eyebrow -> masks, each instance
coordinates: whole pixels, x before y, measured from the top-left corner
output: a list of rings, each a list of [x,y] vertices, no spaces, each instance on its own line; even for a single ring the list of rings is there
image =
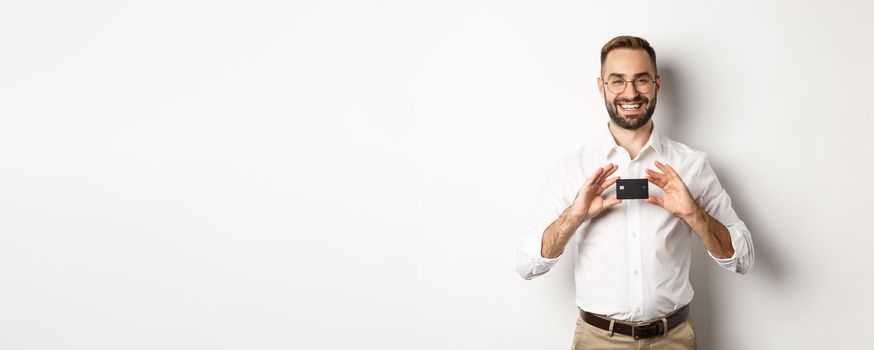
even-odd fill
[[[643,73],[638,73],[634,75],[634,79],[635,78],[642,76],[652,76],[652,74],[648,72],[641,72]],[[623,78],[625,77],[625,74],[613,73],[612,73],[607,76],[610,77],[615,76]]]

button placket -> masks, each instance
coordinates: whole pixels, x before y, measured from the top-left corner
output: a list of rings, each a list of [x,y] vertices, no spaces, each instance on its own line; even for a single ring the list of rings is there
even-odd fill
[[[632,288],[632,297],[635,308],[635,312],[639,317],[643,317],[642,312],[642,308],[645,301],[643,294],[644,290],[643,286],[644,280],[641,275],[642,257],[642,243],[638,236],[640,231],[641,211],[642,200],[630,200],[628,205],[627,226],[628,233],[631,238],[629,241],[629,265],[631,274]],[[639,162],[632,160],[627,164],[627,175],[631,178],[640,178],[638,171],[638,166]]]

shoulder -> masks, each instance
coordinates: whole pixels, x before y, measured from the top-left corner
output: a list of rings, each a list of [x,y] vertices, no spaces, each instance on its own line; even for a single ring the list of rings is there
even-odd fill
[[[596,167],[599,165],[595,165],[598,161],[596,156],[597,152],[597,147],[596,142],[591,142],[580,147],[574,150],[558,154],[553,159],[552,167],[549,172],[553,178],[560,178],[569,183],[576,183],[584,179],[592,167]]]
[[[674,166],[678,171],[688,187],[690,191],[697,200],[702,197],[708,189],[715,185],[719,186],[717,177],[710,163],[709,154],[701,150],[692,147],[678,141],[665,138],[663,141],[663,156],[666,160],[674,162]]]
[[[709,156],[706,152],[692,147],[686,144],[670,138],[668,137],[662,136],[662,141],[663,153],[675,157],[682,159],[695,160],[706,160]]]
[[[566,172],[580,176],[587,172],[591,169],[596,167],[606,165],[605,161],[603,157],[601,146],[597,140],[592,141],[572,151],[565,153],[558,157],[557,162],[557,166]]]

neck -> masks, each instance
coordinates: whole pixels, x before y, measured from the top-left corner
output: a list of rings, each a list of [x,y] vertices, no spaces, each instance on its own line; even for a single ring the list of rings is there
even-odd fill
[[[632,160],[635,159],[643,147],[649,139],[653,129],[653,124],[652,120],[649,121],[644,125],[638,129],[634,130],[630,130],[622,128],[614,124],[612,121],[608,121],[608,128],[617,144],[628,152]]]

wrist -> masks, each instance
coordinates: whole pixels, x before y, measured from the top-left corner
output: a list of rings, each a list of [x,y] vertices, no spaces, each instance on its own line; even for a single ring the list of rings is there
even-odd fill
[[[583,223],[585,222],[587,218],[584,215],[576,214],[572,207],[565,211],[564,216],[564,223],[570,227],[574,231]]]
[[[701,207],[697,206],[689,213],[684,215],[678,215],[681,219],[691,226],[693,226],[697,222],[701,222],[705,220],[706,212]]]

